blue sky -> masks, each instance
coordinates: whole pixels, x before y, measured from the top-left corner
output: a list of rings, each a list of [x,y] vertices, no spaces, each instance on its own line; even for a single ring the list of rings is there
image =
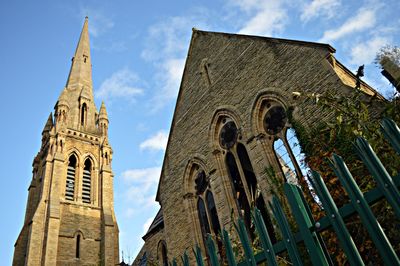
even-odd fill
[[[150,1],[131,1],[127,0],[111,1],[41,1],[1,0],[0,5],[0,62],[1,99],[0,112],[2,120],[1,135],[1,176],[0,197],[2,218],[0,225],[0,265],[11,265],[14,244],[23,223],[28,187],[31,177],[31,165],[33,158],[40,148],[41,131],[66,81],[71,61],[85,17],[89,16],[94,88],[97,108],[103,99],[107,107],[110,121],[109,138],[114,151],[113,162],[115,194],[115,208],[120,230],[120,250],[125,252],[125,260],[135,256],[142,244],[141,238],[159,208],[154,198],[177,93],[193,27],[204,30],[249,34],[329,43],[337,49],[336,57],[354,72],[360,64],[366,64],[365,80],[388,96],[394,91],[379,74],[380,70],[373,62],[376,52],[385,44],[399,45],[400,7],[398,0],[375,1],[371,0],[346,1],[342,0],[278,0]]]

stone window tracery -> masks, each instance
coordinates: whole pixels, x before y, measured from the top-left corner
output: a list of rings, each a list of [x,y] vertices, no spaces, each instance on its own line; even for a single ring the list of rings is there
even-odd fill
[[[225,157],[225,162],[232,185],[233,195],[238,207],[239,213],[243,218],[248,231],[253,239],[254,237],[254,228],[251,221],[251,206],[256,206],[261,212],[269,233],[271,239],[274,243],[276,241],[272,223],[268,214],[264,200],[258,187],[257,179],[255,174],[248,154],[245,145],[237,140],[240,139],[236,124],[232,120],[223,125],[220,132],[220,144],[222,148],[227,149]],[[225,144],[229,142],[229,146]]]

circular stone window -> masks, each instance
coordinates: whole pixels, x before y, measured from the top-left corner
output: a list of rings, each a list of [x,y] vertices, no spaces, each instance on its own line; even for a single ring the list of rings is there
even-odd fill
[[[285,110],[282,106],[274,106],[268,110],[264,118],[264,127],[267,133],[271,135],[274,135],[280,132],[284,128],[287,121],[287,118]]]
[[[228,121],[222,128],[220,134],[220,144],[223,148],[230,149],[236,142],[238,134],[237,131],[238,131],[236,126],[234,122],[232,121]]]

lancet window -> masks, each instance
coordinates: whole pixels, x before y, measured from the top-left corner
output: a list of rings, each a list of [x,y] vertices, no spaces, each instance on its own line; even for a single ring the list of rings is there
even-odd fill
[[[168,266],[168,262],[167,249],[165,241],[161,240],[159,244],[159,254],[161,261],[161,266]]]
[[[264,121],[264,128],[267,134],[273,135],[275,140],[273,144],[273,147],[277,160],[286,182],[293,184],[298,185],[298,179],[303,176],[307,178],[310,169],[304,161],[304,156],[301,152],[298,139],[293,128],[288,127],[286,110],[283,107],[275,103],[270,105],[265,114]]]
[[[248,154],[244,144],[238,142],[239,135],[239,131],[234,121],[230,120],[227,118],[222,120],[223,125],[220,132],[220,145],[226,150],[225,161],[231,182],[233,191],[234,198],[236,201],[240,214],[243,218],[251,237],[254,237],[254,229],[251,222],[251,206],[257,207],[261,212],[269,234],[272,241],[275,242],[276,240],[272,224],[266,208],[265,202],[258,187],[256,175],[255,174]]]
[[[80,121],[82,126],[84,126],[86,123],[87,110],[87,106],[86,103],[83,103],[81,109],[81,121]]]
[[[82,202],[85,203],[90,203],[91,201],[91,184],[92,168],[92,164],[90,158],[86,159],[84,166],[82,182]]]
[[[198,218],[199,218],[202,236],[204,244],[208,234],[212,234],[218,236],[221,229],[220,225],[217,211],[213,195],[209,187],[209,182],[204,171],[200,169],[199,170],[195,179],[195,188],[197,196],[198,196],[197,203]]]
[[[66,187],[65,195],[65,199],[68,200],[72,201],[74,200],[75,186],[75,180],[77,161],[75,155],[71,155],[69,158],[69,162],[67,168]]]

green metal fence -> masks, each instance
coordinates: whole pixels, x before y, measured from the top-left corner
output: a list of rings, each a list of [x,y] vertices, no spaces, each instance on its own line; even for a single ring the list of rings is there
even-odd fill
[[[332,198],[320,175],[316,172],[312,173],[312,184],[320,200],[326,215],[316,223],[313,218],[309,207],[300,188],[289,183],[284,184],[284,192],[299,230],[296,234],[292,232],[279,200],[274,196],[270,205],[282,237],[282,241],[272,244],[260,212],[257,208],[252,211],[252,218],[263,250],[254,255],[244,221],[240,217],[234,225],[239,237],[244,253],[244,259],[238,262],[235,258],[228,232],[223,228],[221,235],[226,261],[230,266],[241,265],[256,265],[262,263],[269,265],[278,265],[276,254],[286,251],[292,265],[303,265],[298,248],[298,243],[303,242],[313,265],[332,265],[331,259],[318,232],[333,228],[350,265],[365,265],[344,223],[344,219],[357,213],[381,256],[385,265],[400,265],[400,261],[392,246],[371,210],[370,206],[380,200],[385,198],[392,208],[396,216],[400,219],[400,175],[391,177],[367,141],[362,138],[358,138],[355,143],[357,153],[379,186],[363,194],[360,190],[342,158],[334,154],[331,161],[331,166],[342,184],[350,199],[350,203],[338,208]],[[381,124],[381,128],[386,138],[396,152],[400,155],[400,131],[397,125],[390,119],[384,119]],[[206,245],[209,264],[213,266],[221,265],[215,243],[211,236],[207,236]],[[197,266],[203,266],[205,257],[197,245],[193,250]],[[189,265],[189,257],[186,251],[181,258],[183,266]],[[170,264],[177,265],[175,257]]]

